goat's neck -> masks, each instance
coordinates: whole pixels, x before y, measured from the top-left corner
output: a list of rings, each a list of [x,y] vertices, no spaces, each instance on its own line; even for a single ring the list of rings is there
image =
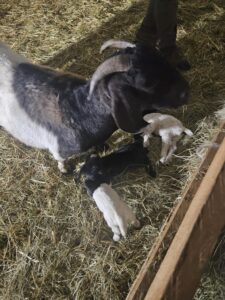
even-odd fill
[[[85,147],[89,148],[92,145],[89,143],[93,143],[96,145],[102,143],[110,137],[113,132],[117,130],[117,127],[111,114],[111,109],[106,103],[105,105],[104,99],[99,96],[98,93],[94,93],[90,100],[88,99],[89,83],[76,89],[73,94],[73,98],[68,100],[69,108],[67,118],[67,120],[72,120],[72,124],[69,125],[80,131],[80,133],[85,139],[87,144]],[[79,107],[79,113],[77,113],[76,107]]]

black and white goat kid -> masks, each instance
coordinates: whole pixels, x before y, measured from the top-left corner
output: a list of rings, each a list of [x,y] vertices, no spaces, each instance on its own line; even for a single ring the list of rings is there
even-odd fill
[[[155,177],[156,175],[155,171],[148,157],[148,153],[147,149],[143,147],[143,141],[142,139],[132,143],[121,147],[117,150],[108,155],[102,157],[96,156],[92,156],[87,160],[80,170],[77,179],[82,175],[83,175],[85,179],[84,181],[87,192],[93,198],[101,212],[102,212],[106,222],[114,234],[113,238],[115,241],[119,241],[121,235],[125,238],[127,231],[127,227],[129,223],[133,223],[137,227],[139,226],[139,222],[136,218],[134,214],[124,201],[121,199],[117,193],[111,186],[112,179],[116,176],[120,175],[128,170],[136,168],[144,167],[146,171],[150,176]]]
[[[63,161],[72,155],[87,151],[92,147],[101,144],[109,138],[113,132],[119,128],[131,133],[137,132],[146,125],[142,115],[163,107],[175,107],[186,104],[189,92],[189,85],[180,74],[164,60],[156,50],[138,44],[136,45],[123,41],[110,40],[103,45],[102,50],[108,47],[116,47],[121,49],[116,54],[103,62],[93,75],[90,82],[74,74],[61,72],[42,66],[33,64],[21,55],[14,53],[6,44],[0,43],[0,125],[16,138],[27,145],[43,149],[48,149],[57,161],[60,169],[65,172]]]

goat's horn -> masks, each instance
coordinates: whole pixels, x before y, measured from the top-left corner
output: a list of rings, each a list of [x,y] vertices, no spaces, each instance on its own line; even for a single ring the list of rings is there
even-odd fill
[[[96,85],[101,79],[110,74],[118,72],[125,72],[129,70],[131,65],[128,55],[122,54],[120,55],[114,56],[110,58],[105,61],[97,68],[92,77],[90,82],[89,97],[89,99]]]
[[[105,42],[104,42],[100,49],[100,53],[101,53],[106,49],[109,47],[117,48],[122,49],[129,47],[133,48],[137,46],[136,45],[132,43],[125,41],[121,40],[117,40],[111,39],[109,40]]]

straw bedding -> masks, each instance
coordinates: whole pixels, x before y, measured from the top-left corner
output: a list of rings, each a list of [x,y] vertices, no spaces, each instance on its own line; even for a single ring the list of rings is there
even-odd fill
[[[47,152],[29,148],[21,144],[0,128],[0,299],[124,299],[158,233],[166,217],[181,195],[183,189],[202,160],[196,153],[199,146],[212,138],[218,130],[218,120],[213,113],[223,105],[225,97],[225,63],[224,50],[225,6],[222,0],[197,3],[192,1],[179,1],[179,22],[178,43],[191,61],[192,70],[185,74],[191,85],[192,93],[189,105],[176,111],[168,111],[184,122],[195,134],[194,138],[188,141],[180,142],[178,152],[169,166],[158,166],[158,177],[154,180],[146,176],[142,170],[118,178],[114,183],[114,187],[136,213],[142,224],[142,228],[138,230],[131,229],[127,239],[117,243],[112,242],[111,235],[100,213],[87,195],[81,184],[75,184],[72,177],[61,176],[54,161]],[[0,3],[0,39],[5,41],[18,51],[36,62],[42,62],[52,66],[75,71],[88,78],[103,59],[98,53],[99,45],[108,38],[134,39],[135,33],[144,15],[147,1],[136,0],[110,1],[55,1],[51,3],[41,0],[30,2],[25,0],[11,1],[6,4]],[[222,237],[214,258],[194,299],[224,299],[225,293],[223,278],[223,252],[224,238]],[[130,140],[130,136],[118,131],[109,141],[112,149]],[[159,151],[159,141],[154,138],[151,153],[153,159],[158,159]],[[75,158],[77,168],[84,158]]]

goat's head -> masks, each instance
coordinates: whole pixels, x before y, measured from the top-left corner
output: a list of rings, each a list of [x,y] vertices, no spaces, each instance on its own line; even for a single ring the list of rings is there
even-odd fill
[[[103,183],[110,184],[110,178],[107,173],[104,169],[101,158],[99,156],[95,155],[90,155],[86,160],[84,164],[81,168],[78,174],[75,175],[75,181],[79,181],[81,176],[84,176],[85,180],[84,181],[85,186],[88,194],[91,196],[97,187],[98,187]]]
[[[93,180],[101,177],[102,179],[106,176],[107,177],[104,171],[104,169],[101,158],[97,155],[90,155],[86,160],[84,164],[81,168],[78,175],[78,180],[82,174],[86,179],[88,179]],[[107,181],[108,183],[108,178]]]
[[[145,113],[166,107],[177,107],[186,103],[189,95],[189,85],[179,72],[166,61],[156,49],[147,47],[141,44],[132,44],[128,42],[115,40],[110,40],[103,44],[101,51],[109,47],[121,48],[114,55],[101,64],[93,75],[90,84],[90,95],[94,90],[99,81],[107,76],[108,89],[112,100],[113,116],[118,127],[126,131],[133,132],[143,125],[143,121],[142,117]]]

